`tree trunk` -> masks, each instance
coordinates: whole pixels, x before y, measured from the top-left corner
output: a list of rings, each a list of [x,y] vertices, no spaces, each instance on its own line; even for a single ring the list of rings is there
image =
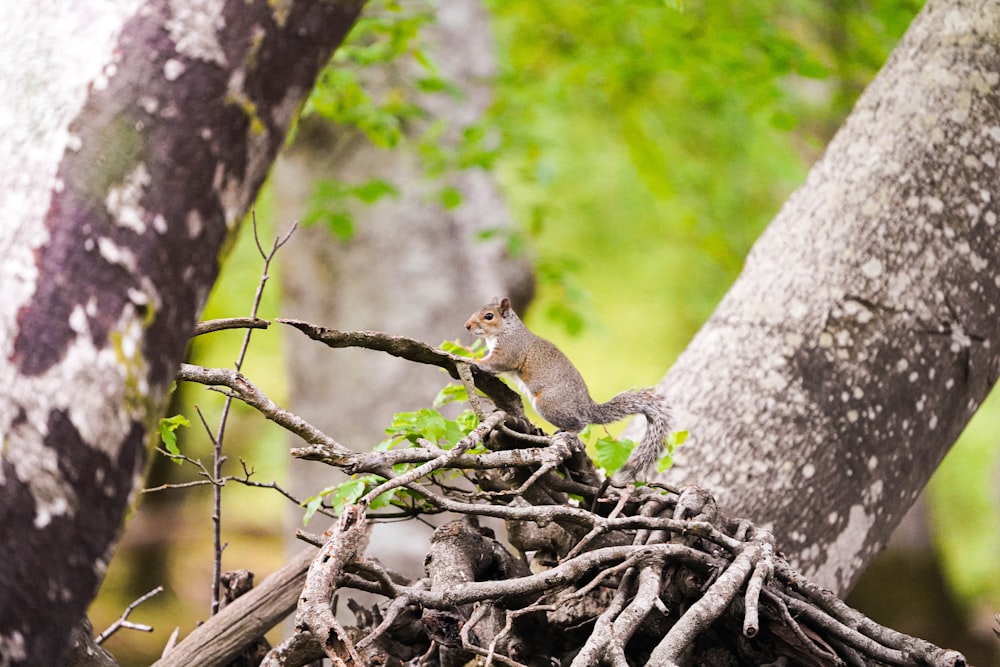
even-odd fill
[[[769,525],[804,574],[843,594],[886,541],[997,378],[1000,337],[995,308],[1000,299],[1000,245],[997,241],[997,157],[1000,151],[1000,4],[934,0],[927,4],[812,171],[753,248],[742,275],[664,380],[663,387],[691,436],[669,478],[710,488],[726,511]]]
[[[132,3],[42,3],[4,17],[2,99],[11,107],[0,115],[0,142],[5,157],[0,173],[0,286],[0,336],[5,348],[0,365],[0,432],[3,444],[0,477],[0,653],[3,664],[58,664],[70,630],[81,618],[100,581],[129,498],[144,470],[145,453],[193,326],[218,271],[218,263],[285,138],[286,130],[315,78],[360,11],[361,2],[258,2],[183,3],[152,0]]]

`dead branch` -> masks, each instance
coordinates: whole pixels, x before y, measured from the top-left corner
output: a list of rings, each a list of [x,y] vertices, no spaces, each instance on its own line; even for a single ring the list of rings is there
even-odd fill
[[[236,318],[223,318],[199,322],[195,327],[192,337],[214,332],[225,330],[238,329],[267,329],[271,323],[267,320],[255,317],[238,317]]]
[[[311,547],[292,558],[289,562],[250,591],[229,604],[217,614],[194,630],[155,663],[152,667],[185,667],[196,664],[202,667],[221,667],[227,664],[251,642],[265,633],[290,614],[295,607],[304,583],[307,570],[316,552]]]
[[[150,625],[133,623],[127,619],[131,613],[141,604],[163,591],[163,586],[158,586],[128,605],[119,617],[106,629],[93,640],[97,644],[101,644],[116,632],[123,628],[143,632],[153,632],[154,628]]]
[[[332,602],[334,593],[347,565],[366,549],[369,531],[363,506],[353,505],[345,510],[323,546],[310,565],[303,590],[298,602],[295,619],[296,633],[310,636],[336,665],[348,667],[363,667],[365,663],[354,647],[346,632],[334,616]]]
[[[298,320],[279,318],[275,320],[299,330],[310,338],[334,348],[356,347],[379,351],[413,362],[436,366],[445,370],[454,379],[460,379],[457,364],[470,364],[470,360],[432,347],[424,343],[410,338],[373,331],[345,332]],[[499,409],[516,418],[524,419],[523,407],[519,396],[494,376],[484,372],[475,366],[471,366],[476,386],[488,396]]]

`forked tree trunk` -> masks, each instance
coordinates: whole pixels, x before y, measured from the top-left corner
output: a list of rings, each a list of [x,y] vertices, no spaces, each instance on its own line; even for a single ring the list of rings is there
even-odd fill
[[[1000,6],[996,2],[932,0],[921,12],[800,189],[790,199],[749,254],[743,274],[664,380],[663,386],[692,436],[670,478],[711,488],[725,510],[773,527],[783,551],[795,558],[803,573],[844,594],[885,542],[994,383],[1000,366],[998,202],[1000,198],[997,165],[1000,152]]]
[[[219,262],[263,180],[305,95],[360,11],[362,2],[172,2],[152,0],[146,2],[92,3],[41,2],[4,14],[2,87],[0,193],[0,339],[4,347],[0,368],[0,663],[41,665],[58,664],[70,630],[81,618],[103,574],[128,500],[144,470],[145,452],[196,319],[217,274]]]

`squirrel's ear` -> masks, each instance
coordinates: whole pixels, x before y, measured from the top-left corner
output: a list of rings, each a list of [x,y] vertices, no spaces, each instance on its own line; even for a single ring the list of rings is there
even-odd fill
[[[509,298],[505,297],[499,300],[499,307],[501,315],[505,317],[511,309],[511,304]]]

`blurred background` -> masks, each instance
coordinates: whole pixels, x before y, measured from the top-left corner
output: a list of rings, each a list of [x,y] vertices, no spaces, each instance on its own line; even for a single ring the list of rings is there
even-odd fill
[[[600,401],[627,387],[656,384],[735,278],[752,243],[807,172],[922,5],[911,1],[608,2],[419,0],[374,2],[324,75],[256,207],[258,229],[265,246],[297,221],[302,225],[272,265],[259,315],[307,319],[340,329],[378,329],[417,337],[432,344],[463,337],[465,316],[501,290],[522,303],[535,294],[525,319],[572,357]],[[994,394],[980,410],[886,550],[865,574],[848,601],[882,624],[964,652],[974,665],[1000,664],[1000,646],[990,629],[1000,608],[1000,400]],[[139,494],[90,618],[99,633],[132,601],[159,584],[166,590],[134,611],[130,620],[155,626],[152,634],[121,631],[104,644],[125,666],[154,661],[175,626],[184,635],[209,614],[212,565],[211,486],[201,485]],[[366,352],[323,350],[277,325],[254,333],[243,371],[273,399],[305,416],[342,442],[360,449],[376,445],[394,412],[427,406],[446,379],[435,371],[407,369]],[[303,510],[275,491],[228,482],[222,491],[223,569],[250,568],[261,581],[296,549],[291,536]],[[289,460],[288,447],[298,444],[253,412],[236,403],[226,429],[224,473],[253,480],[277,483],[303,500],[338,481],[329,471]],[[263,265],[248,223],[222,272],[203,319],[248,315]],[[177,431],[180,450],[211,467],[211,444],[195,409],[216,429],[223,398],[201,387],[181,385],[168,414],[185,414],[193,425]],[[222,332],[192,341],[192,363],[232,367],[243,332]],[[153,454],[147,487],[203,480],[196,469]],[[400,547],[401,523],[380,527],[386,558],[419,568],[421,548]],[[325,519],[315,517],[307,529],[322,532]],[[431,528],[418,525],[415,535],[429,537]]]

